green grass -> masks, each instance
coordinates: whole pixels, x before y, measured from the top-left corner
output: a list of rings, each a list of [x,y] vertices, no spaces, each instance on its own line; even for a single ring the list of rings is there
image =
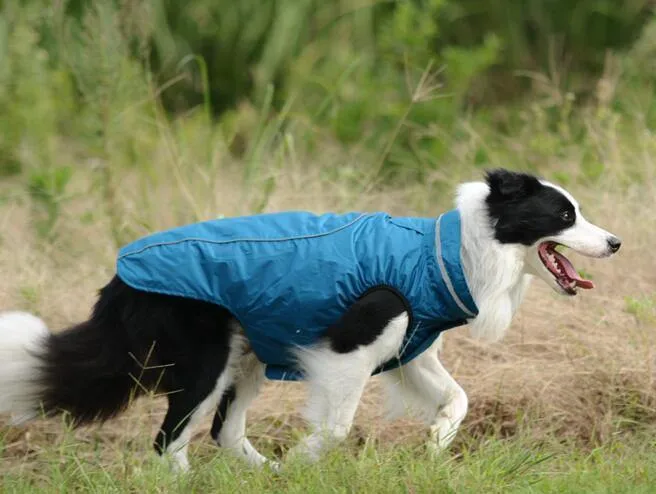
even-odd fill
[[[72,441],[37,455],[30,464],[29,471],[18,468],[5,472],[0,481],[0,490],[7,493],[48,492],[227,492],[252,493],[275,492],[302,493],[324,492],[339,493],[363,492],[370,493],[454,493],[459,492],[496,493],[521,492],[568,493],[652,493],[656,483],[656,457],[653,453],[654,440],[646,435],[609,443],[592,450],[581,450],[554,443],[537,443],[516,438],[506,440],[492,439],[479,445],[475,450],[433,457],[420,447],[385,447],[366,445],[355,451],[336,450],[317,464],[287,463],[281,472],[252,469],[241,462],[208,446],[192,448],[192,471],[184,474],[174,474],[153,454],[143,454],[128,446],[124,452],[120,443],[113,446],[114,461],[99,461],[94,458],[89,445],[81,447]],[[100,450],[104,447],[98,444],[95,449]]]

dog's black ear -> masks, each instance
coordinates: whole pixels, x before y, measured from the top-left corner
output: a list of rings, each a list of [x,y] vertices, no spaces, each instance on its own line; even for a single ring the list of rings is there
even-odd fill
[[[499,200],[503,201],[512,200],[517,200],[530,195],[541,187],[539,180],[534,176],[523,173],[514,172],[503,169],[490,170],[486,174],[486,181],[490,189],[490,198],[494,200]]]

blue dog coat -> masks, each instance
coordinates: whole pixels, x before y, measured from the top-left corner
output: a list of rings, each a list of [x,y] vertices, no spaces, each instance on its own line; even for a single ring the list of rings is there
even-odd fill
[[[442,331],[461,325],[477,314],[477,308],[469,291],[461,265],[460,215],[455,209],[437,218],[393,217],[384,213],[313,214],[304,212],[278,213],[207,221],[152,234],[120,249],[116,273],[127,285],[140,290],[207,301],[225,307],[239,320],[256,355],[265,364],[267,378],[285,380],[303,379],[290,349],[316,344],[328,327],[336,322],[367,291],[376,287],[390,287],[403,296],[410,311],[410,324],[399,356],[379,368],[375,373],[407,363],[429,347]]]

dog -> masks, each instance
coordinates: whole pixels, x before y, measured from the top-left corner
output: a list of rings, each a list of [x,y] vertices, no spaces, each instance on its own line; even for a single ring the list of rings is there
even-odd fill
[[[203,222],[150,235],[120,249],[115,277],[101,290],[89,320],[62,331],[50,332],[42,320],[24,312],[7,312],[0,317],[0,412],[10,414],[14,423],[65,412],[73,425],[106,421],[124,410],[134,398],[149,391],[167,393],[168,410],[153,445],[178,470],[188,470],[187,448],[194,426],[214,411],[211,435],[216,442],[252,464],[278,466],[259,453],[246,437],[246,412],[265,379],[305,380],[309,387],[306,415],[312,430],[288,454],[313,461],[348,436],[366,381],[377,373],[388,383],[392,402],[406,404],[428,423],[434,448],[446,449],[467,413],[468,396],[438,360],[441,333],[467,323],[473,337],[493,341],[503,338],[532,278],[540,278],[558,293],[569,296],[593,287],[558,249],[561,245],[588,257],[605,258],[619,251],[621,239],[584,219],[577,201],[563,188],[532,175],[499,169],[488,171],[483,181],[460,184],[453,209],[435,218],[403,218],[380,213],[314,214],[298,212],[278,213]]]

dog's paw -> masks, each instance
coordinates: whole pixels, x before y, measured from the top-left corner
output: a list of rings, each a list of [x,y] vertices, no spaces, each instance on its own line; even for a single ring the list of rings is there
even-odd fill
[[[174,452],[167,452],[159,457],[160,461],[164,462],[164,463],[168,468],[171,472],[177,475],[188,473],[191,469],[186,452],[184,451],[176,451]]]
[[[426,444],[427,449],[431,455],[438,455],[448,448],[455,437],[458,429],[458,425],[455,425],[448,417],[442,417],[435,422],[430,428],[429,439]]]
[[[439,456],[444,452],[446,448],[442,446],[432,439],[425,442],[426,451],[428,455],[431,459],[435,459]]]

